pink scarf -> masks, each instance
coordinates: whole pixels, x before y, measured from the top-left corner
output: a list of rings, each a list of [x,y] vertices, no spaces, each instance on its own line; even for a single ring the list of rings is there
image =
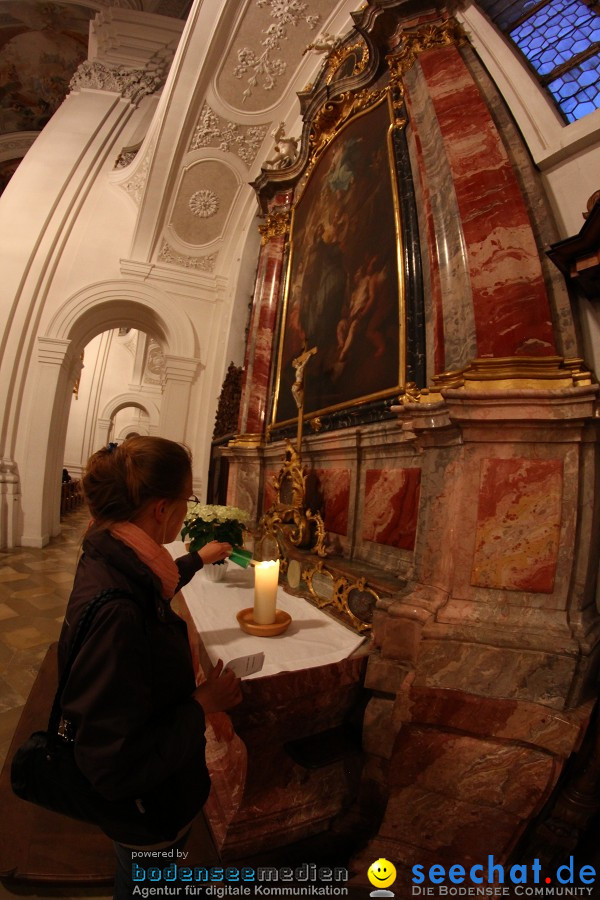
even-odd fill
[[[163,598],[168,599],[172,598],[180,578],[179,571],[174,561],[164,546],[160,545],[154,540],[142,529],[130,522],[122,522],[114,525],[110,528],[110,534],[133,550],[139,558],[161,581]]]

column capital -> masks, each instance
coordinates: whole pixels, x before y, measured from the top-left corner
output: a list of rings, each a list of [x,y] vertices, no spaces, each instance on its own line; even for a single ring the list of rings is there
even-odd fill
[[[67,357],[71,344],[71,340],[58,339],[38,336],[38,362],[61,366]]]
[[[166,381],[179,381],[191,383],[194,379],[200,364],[199,359],[170,355],[164,355],[165,365],[164,372]]]
[[[69,86],[70,90],[75,92],[86,89],[99,90],[121,94],[123,98],[131,101],[134,105],[139,103],[144,96],[154,93],[162,84],[164,80],[162,73],[148,72],[143,69],[130,69],[125,66],[110,66],[98,60],[84,61],[78,68],[71,80]]]
[[[103,62],[110,66],[124,66],[130,69],[142,69],[155,70],[161,65],[165,72],[170,66],[184,27],[183,20],[132,9],[111,6],[96,15],[92,25],[89,49],[89,60]]]
[[[163,85],[180,39],[184,23],[180,20],[127,8],[110,7],[98,14],[93,22],[90,39],[89,59],[80,65],[70,83],[70,90],[77,91],[85,89],[100,90],[118,93],[136,105],[143,97],[156,91]]]

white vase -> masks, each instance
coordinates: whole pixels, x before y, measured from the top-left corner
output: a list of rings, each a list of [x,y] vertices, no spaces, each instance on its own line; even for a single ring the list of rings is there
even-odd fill
[[[229,561],[225,560],[220,564],[209,564],[204,566],[202,570],[204,576],[208,581],[217,582],[223,581],[226,575]]]

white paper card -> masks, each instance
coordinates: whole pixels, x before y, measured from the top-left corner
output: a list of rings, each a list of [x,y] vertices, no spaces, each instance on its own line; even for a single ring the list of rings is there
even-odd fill
[[[254,674],[262,669],[265,657],[264,651],[254,654],[237,658],[227,663],[225,667],[233,671],[238,678],[242,678]]]

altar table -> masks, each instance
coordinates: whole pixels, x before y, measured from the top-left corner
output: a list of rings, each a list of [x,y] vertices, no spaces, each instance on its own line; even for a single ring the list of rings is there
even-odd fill
[[[229,561],[224,581],[211,582],[201,570],[181,592],[210,661],[214,665],[220,657],[225,664],[229,660],[263,651],[265,655],[263,670],[246,678],[251,679],[338,662],[350,656],[365,642],[365,638],[357,634],[302,598],[286,593],[280,584],[277,595],[277,608],[290,614],[292,621],[285,633],[270,637],[258,637],[244,633],[238,623],[235,615],[241,610],[253,606],[254,592],[254,572],[252,567],[244,569]],[[167,547],[175,559],[187,551],[182,542],[174,542]]]
[[[213,584],[201,570],[173,601],[173,606],[187,622],[194,659],[205,676],[220,657],[225,664],[231,659],[265,651],[264,669],[242,680],[243,702],[228,713],[207,716],[207,759],[213,787],[204,811],[223,861],[236,859],[287,844],[324,831],[341,811],[350,807],[357,793],[362,765],[360,731],[366,696],[363,686],[369,642],[305,600],[278,588],[277,605],[291,615],[292,623],[282,635],[260,638],[242,632],[235,613],[253,605],[253,571],[230,563],[224,580]],[[319,763],[319,748],[326,748],[330,735],[344,735],[349,727],[357,739],[344,743],[339,757],[325,753]],[[299,742],[311,742],[314,751],[306,765],[294,750]],[[180,541],[166,547],[175,559],[186,551]]]

